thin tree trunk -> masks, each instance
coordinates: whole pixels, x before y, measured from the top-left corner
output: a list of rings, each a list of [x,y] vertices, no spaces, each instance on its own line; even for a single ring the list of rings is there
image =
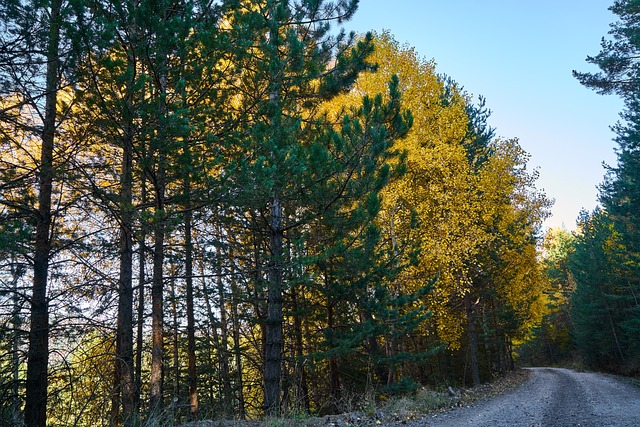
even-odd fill
[[[196,359],[195,328],[194,306],[193,283],[193,262],[192,223],[192,216],[190,208],[190,194],[191,190],[190,186],[189,179],[185,179],[185,192],[187,199],[184,217],[185,227],[185,264],[186,286],[187,326],[188,377],[190,412],[194,418],[198,412],[198,397],[197,382]]]
[[[202,292],[205,303],[207,316],[209,319],[211,333],[207,336],[208,340],[208,344],[206,345],[209,361],[207,372],[209,379],[206,385],[209,397],[209,406],[219,407],[223,404],[221,392],[219,394],[220,386],[223,382],[221,373],[222,369],[220,368],[221,362],[222,345],[220,336],[218,329],[219,322],[215,315],[211,298],[212,291],[208,288],[206,280],[205,267],[204,263],[201,259],[198,264],[200,274],[203,278],[202,282]],[[213,355],[212,347],[215,349],[217,358]],[[227,413],[228,411],[225,407],[224,412]],[[212,392],[214,388],[215,396]],[[217,375],[215,378],[213,374]]]
[[[219,339],[217,329],[217,320],[213,312],[208,289],[206,283],[204,267],[202,260],[199,263],[199,268],[200,276],[203,277],[202,284],[203,297],[207,311],[207,315],[209,319],[211,334],[208,334],[208,343],[206,347],[208,362],[207,374],[209,379],[207,385],[209,404],[210,408],[216,406],[215,397],[213,391],[216,383],[213,372],[217,373],[220,371],[214,368],[215,364],[213,354],[211,350],[212,346],[209,342],[213,341],[213,346],[217,349],[219,346]]]
[[[331,412],[336,413],[339,411],[338,404],[341,398],[340,381],[337,359],[334,357],[329,358],[329,388],[331,399]],[[333,331],[335,327],[334,321],[333,310],[334,306],[332,302],[328,300],[327,307],[327,326],[329,331]]]
[[[218,321],[215,316],[212,306],[208,288],[203,281],[203,294],[204,298],[210,325],[211,325],[211,329],[214,346],[220,355],[221,352],[221,346],[220,337],[218,331]],[[215,371],[218,375],[220,382],[222,382],[221,374],[220,373],[221,369],[216,369]],[[220,398],[218,403],[220,405]],[[218,357],[218,363],[220,358]],[[213,365],[209,366],[212,367]]]
[[[207,351],[207,367],[206,371],[207,379],[205,387],[206,387],[208,400],[208,405],[204,405],[213,408],[219,407],[219,400],[216,400],[216,392],[218,388],[216,384],[217,380],[215,376],[217,369],[215,369],[216,363],[214,353],[215,347],[211,344],[211,340],[215,342],[215,338],[212,337],[208,332],[207,337],[206,353]]]
[[[399,251],[397,245],[397,237],[395,231],[395,222],[394,217],[399,207],[396,203],[392,209],[390,223],[390,229],[392,250],[395,261],[395,267],[399,269]],[[394,331],[395,327],[391,325],[392,332],[388,334],[386,341],[386,356],[391,359],[395,355],[397,344]],[[394,363],[389,365],[387,380],[387,385],[390,385],[396,381],[398,376],[397,368]]]
[[[369,358],[372,361],[381,354],[381,351],[377,336],[372,334],[367,338]],[[390,375],[391,367],[387,368],[381,364],[376,364],[375,369],[376,382],[381,384],[387,382]],[[360,317],[362,322],[373,324],[375,321],[371,313],[366,310],[361,310]]]
[[[294,324],[296,363],[296,369],[297,373],[296,377],[299,393],[301,396],[296,395],[296,402],[301,400],[304,408],[307,413],[310,413],[310,406],[308,382],[304,362],[304,357],[302,325],[302,317],[300,313],[300,307],[298,303],[298,298],[295,286],[292,292],[292,297],[294,316]]]
[[[179,399],[180,395],[180,375],[179,352],[179,336],[178,323],[177,300],[177,296],[175,286],[175,280],[171,279],[171,309],[173,321],[173,360],[174,381],[173,386],[173,399]]]
[[[471,294],[467,293],[464,297],[464,301],[466,313],[469,339],[470,361],[471,374],[474,386],[480,385],[480,381],[478,359],[478,343],[477,334],[475,326],[474,306],[471,300]]]
[[[120,420],[120,403],[122,407],[122,420],[125,426],[133,425],[135,421],[134,412],[133,334],[133,290],[132,286],[133,274],[133,217],[132,178],[133,156],[133,130],[129,125],[123,141],[123,156],[121,177],[120,208],[120,269],[118,285],[118,312],[116,332],[116,353],[114,383],[114,400],[112,404],[112,420],[117,424]]]
[[[184,224],[185,268],[187,331],[187,350],[188,366],[187,371],[189,394],[190,413],[192,418],[196,419],[199,408],[198,397],[198,387],[196,363],[196,354],[193,275],[193,240],[192,223],[193,219],[192,210],[192,172],[194,165],[190,144],[190,138],[183,138],[183,176],[184,210],[183,218]],[[187,54],[186,50],[181,49],[179,55],[181,63],[181,75],[186,75]],[[181,95],[184,106],[189,103],[185,87],[181,87]],[[187,33],[182,35],[187,38]]]
[[[295,409],[299,409],[300,403],[306,413],[310,413],[310,407],[309,392],[306,368],[303,333],[303,316],[302,311],[304,304],[300,299],[304,300],[304,292],[299,296],[299,286],[294,285],[291,289],[291,297],[293,321],[293,346],[292,353],[294,361],[293,372],[294,399],[293,404]],[[288,250],[290,257],[297,256],[302,253],[302,249],[289,240]],[[304,273],[304,269],[301,265],[297,265],[295,273],[297,277],[303,277]]]
[[[217,281],[217,287],[219,303],[220,317],[220,335],[221,345],[219,349],[220,364],[222,381],[223,405],[226,411],[231,411],[233,404],[233,396],[229,371],[228,331],[226,305],[226,300],[224,288],[224,283],[222,275],[222,252],[218,246],[216,249]],[[220,231],[220,236],[221,238],[221,229]]]
[[[515,362],[513,356],[513,347],[511,342],[505,339],[506,341],[505,345],[506,351],[506,355],[509,361],[509,370],[511,371],[515,370]]]
[[[386,357],[390,359],[394,357],[396,352],[396,344],[397,346],[396,340],[393,336],[394,331],[392,326],[392,332],[388,336],[385,343]],[[386,384],[389,385],[393,384],[397,379],[397,374],[396,370],[397,368],[395,364],[390,364],[387,373],[387,379]]]
[[[11,267],[12,285],[13,297],[12,295],[13,304],[12,317],[11,319],[13,331],[12,346],[12,397],[11,401],[12,411],[12,421],[15,426],[19,425],[20,421],[20,413],[21,405],[19,393],[20,382],[19,369],[20,365],[19,350],[19,331],[21,322],[20,317],[20,309],[18,289],[18,281],[20,276],[19,269],[16,264],[15,254],[12,254]]]
[[[136,417],[139,417],[141,407],[142,371],[142,351],[144,343],[143,331],[144,331],[145,282],[146,270],[145,272],[146,238],[145,226],[142,224],[139,243],[139,267],[138,290],[137,323],[136,348],[135,357],[135,405]],[[146,181],[142,173],[141,186],[141,202],[144,207],[147,201],[146,192]]]
[[[42,143],[39,176],[38,209],[36,220],[36,234],[34,260],[33,284],[27,368],[25,407],[24,412],[27,427],[45,427],[47,418],[48,359],[49,351],[49,317],[47,295],[48,274],[51,248],[52,196],[54,170],[53,165],[53,158],[57,113],[56,109],[59,77],[58,70],[60,63],[59,57],[61,0],[51,0],[47,52],[45,110],[41,141]]]
[[[281,411],[281,383],[283,347],[283,293],[282,289],[283,271],[282,259],[283,255],[283,207],[278,192],[278,188],[274,188],[270,198],[269,228],[270,232],[269,247],[270,252],[268,269],[267,314],[264,339],[265,355],[264,365],[265,403],[264,402],[266,416],[279,416]],[[274,146],[271,153],[273,163],[275,167],[276,147],[280,145],[284,137],[282,126],[282,107],[279,103],[282,89],[282,75],[281,62],[278,53],[280,43],[279,24],[277,14],[278,2],[268,1],[266,6],[268,10],[269,62],[269,103],[274,107],[270,114],[269,119],[272,131],[271,142]]]
[[[212,345],[210,344],[213,339],[208,330],[206,335],[207,341],[206,349],[207,359],[207,368],[205,372],[207,376],[207,380],[205,382],[205,390],[207,390],[208,403],[208,407],[216,407],[214,394],[215,386],[215,379],[212,373],[215,370],[211,368],[215,366],[215,361],[213,356]]]
[[[264,373],[265,389],[265,411],[268,416],[280,416],[280,395],[281,389],[280,384],[282,368],[283,336],[283,309],[282,276],[283,236],[283,209],[278,197],[274,196],[271,201],[270,225],[270,257],[268,277],[267,316],[265,336],[265,369]]]
[[[163,389],[164,373],[163,364],[164,352],[163,331],[164,327],[163,320],[163,288],[164,238],[165,234],[164,215],[164,156],[161,152],[156,178],[156,212],[154,220],[154,242],[153,265],[153,274],[151,294],[152,302],[152,356],[150,382],[150,413],[152,418],[159,416],[163,407]],[[163,148],[158,148],[162,152]]]
[[[138,286],[137,326],[135,360],[135,405],[136,417],[140,416],[139,415],[141,400],[142,378],[142,351],[144,343],[143,331],[144,329],[144,316],[145,278],[144,247],[144,242],[139,249],[140,253],[139,274],[140,274]]]
[[[165,202],[166,180],[166,154],[168,139],[166,126],[167,114],[166,91],[167,81],[167,60],[166,55],[158,39],[157,51],[157,77],[158,116],[159,122],[153,151],[157,154],[157,165],[154,178],[155,203],[154,224],[153,276],[151,293],[152,305],[152,355],[150,379],[150,415],[153,420],[159,417],[163,408],[164,369],[163,365],[164,351],[163,332],[164,328],[163,317],[163,302],[164,280],[163,272],[164,256],[164,245],[166,222]],[[157,38],[161,39],[160,33]],[[170,12],[165,11],[165,15]]]
[[[236,383],[238,406],[238,415],[240,419],[246,419],[246,414],[243,387],[243,369],[240,336],[240,322],[238,312],[239,294],[234,276],[231,281],[231,290],[232,294],[231,309],[232,320],[235,361],[237,374]]]
[[[486,365],[490,373],[494,372],[496,365],[494,358],[495,356],[492,347],[494,347],[498,344],[494,342],[492,346],[491,337],[492,336],[491,329],[489,323],[490,321],[489,316],[493,311],[492,309],[488,315],[487,311],[488,311],[486,306],[483,306],[482,309],[481,320],[482,318],[482,333],[485,355]]]
[[[499,367],[499,371],[502,375],[507,369],[506,350],[504,343],[505,339],[503,335],[500,331],[497,315],[494,310],[493,318],[494,326],[495,332],[494,330],[495,341],[498,346]]]

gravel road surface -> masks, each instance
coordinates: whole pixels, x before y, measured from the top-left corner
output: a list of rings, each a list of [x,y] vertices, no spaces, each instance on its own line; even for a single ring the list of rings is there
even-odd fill
[[[548,368],[532,368],[532,378],[523,386],[491,399],[480,402],[472,406],[433,416],[417,426],[531,426],[555,427],[564,426],[640,426],[640,389],[609,376],[595,373],[582,373],[566,369]]]

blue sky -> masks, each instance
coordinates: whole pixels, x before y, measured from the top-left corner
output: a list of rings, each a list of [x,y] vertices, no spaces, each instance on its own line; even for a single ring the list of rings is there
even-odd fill
[[[609,30],[609,25],[617,17],[607,10],[613,0],[543,0],[531,1],[509,0],[360,0],[359,9],[353,19],[345,24],[345,29],[359,32],[388,30],[400,42],[414,47],[424,58],[436,60],[438,73],[447,74],[472,94],[484,96],[492,113],[490,122],[500,137],[519,138],[522,147],[531,154],[530,167],[539,171],[538,187],[555,200],[551,218],[545,222],[545,227],[558,226],[574,229],[577,216],[582,207],[591,210],[597,206],[597,186],[602,182],[605,171],[601,163],[615,164],[613,134],[609,128],[619,119],[622,103],[616,96],[601,96],[582,86],[572,77],[571,70],[596,71],[585,59],[587,55],[596,55],[600,49],[600,40]]]

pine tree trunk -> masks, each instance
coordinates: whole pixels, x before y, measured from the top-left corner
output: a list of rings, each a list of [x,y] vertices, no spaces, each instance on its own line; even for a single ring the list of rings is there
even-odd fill
[[[371,335],[367,338],[368,346],[367,344],[370,361],[376,359],[381,353],[380,346],[378,339],[375,335]],[[389,377],[391,368],[386,367],[381,364],[376,364],[375,369],[376,382],[380,384],[388,382]],[[373,324],[374,320],[371,313],[366,310],[361,310],[361,318],[367,323]]]
[[[228,414],[232,412],[233,402],[233,394],[232,390],[229,366],[228,333],[226,298],[224,290],[224,283],[222,275],[222,250],[218,247],[216,248],[217,278],[217,288],[219,304],[220,318],[220,341],[219,353],[222,384],[222,395],[224,409]],[[221,230],[219,230],[221,237],[222,235]]]
[[[393,325],[392,328],[392,332],[386,337],[385,342],[385,356],[390,359],[394,357],[396,353],[396,340],[393,336]],[[397,368],[395,364],[390,364],[387,373],[387,377],[386,384],[390,385],[397,381],[397,375],[396,370]]]
[[[47,295],[47,288],[51,243],[51,234],[52,213],[51,208],[54,170],[53,165],[53,158],[57,113],[56,109],[59,77],[58,70],[60,63],[59,57],[61,0],[51,0],[47,49],[45,111],[41,141],[42,143],[39,175],[38,210],[36,221],[36,232],[33,279],[33,291],[31,299],[31,311],[24,414],[27,427],[45,427],[47,418],[48,359],[49,353],[49,317]]]
[[[301,401],[306,412],[309,413],[311,412],[309,396],[309,391],[307,377],[304,362],[303,334],[302,331],[302,317],[300,313],[300,307],[298,303],[298,297],[296,289],[294,287],[292,294],[292,299],[294,315],[295,352],[296,356],[296,380],[298,387],[298,392],[296,395],[296,402]]]
[[[240,321],[238,312],[239,294],[236,281],[232,278],[231,284],[232,288],[231,314],[232,318],[235,361],[237,373],[236,385],[238,404],[238,415],[240,419],[245,419],[246,415],[243,386],[243,370],[240,335]]]
[[[341,399],[340,380],[337,360],[334,356],[329,359],[329,393],[331,398],[330,411],[333,413],[339,413],[339,402]],[[334,307],[332,302],[328,300],[327,309],[327,326],[328,330],[333,331],[335,327],[333,311]]]
[[[213,346],[217,351],[220,347],[220,341],[217,326],[218,322],[213,311],[211,302],[210,293],[205,281],[203,279],[202,287],[205,304],[207,312],[207,316],[209,319],[210,329],[212,336],[207,336],[207,342],[209,343],[213,340]],[[214,405],[219,406],[219,398],[217,403],[213,393],[213,387],[210,385],[216,383],[216,379],[214,373],[219,375],[219,369],[212,369],[216,364],[216,360],[211,349],[213,347],[209,344],[207,347],[207,353],[209,364],[209,368],[207,371],[209,378],[208,384],[210,384],[208,388],[209,392],[209,405],[212,406]],[[200,273],[203,277],[205,275],[203,263],[200,263]]]
[[[157,419],[161,414],[163,407],[164,370],[163,366],[164,352],[163,332],[164,328],[163,315],[163,302],[164,280],[163,272],[164,262],[164,246],[166,222],[165,202],[166,180],[166,154],[168,139],[167,130],[167,105],[166,101],[167,91],[167,63],[167,59],[159,40],[156,49],[157,49],[157,80],[158,116],[159,122],[153,151],[157,154],[157,165],[154,178],[155,206],[153,229],[154,234],[153,273],[151,294],[152,310],[152,356],[150,378],[150,419]]]
[[[161,159],[156,178],[156,211],[154,221],[154,241],[153,264],[153,274],[151,294],[152,304],[152,355],[150,379],[150,414],[152,419],[159,416],[163,407],[163,385],[164,377],[163,362],[164,354],[163,331],[164,327],[163,320],[163,287],[164,239],[165,234],[164,223],[164,161]],[[160,157],[164,157],[161,153]]]
[[[270,258],[268,278],[267,317],[265,335],[265,365],[264,370],[265,392],[265,411],[268,416],[280,416],[280,385],[282,366],[283,336],[283,309],[282,276],[283,236],[283,209],[278,197],[274,196],[271,201],[270,232]]]
[[[509,362],[509,370],[511,371],[515,370],[515,362],[513,356],[513,348],[512,343],[508,340],[505,339],[506,343],[505,347],[506,349],[506,355]]]
[[[282,271],[283,241],[283,209],[277,188],[271,193],[269,222],[268,226],[270,231],[269,246],[270,253],[269,257],[267,301],[267,317],[264,326],[264,344],[265,350],[264,371],[265,415],[270,416],[280,416],[280,408],[283,341],[282,325],[283,321]],[[278,6],[277,1],[268,1],[266,7],[269,15],[268,20],[269,51],[268,55],[269,77],[269,102],[273,108],[269,118],[271,129],[272,159],[276,157],[275,149],[282,143],[283,133],[281,120],[282,108],[280,101],[282,86],[283,71],[278,53],[280,43],[279,24],[277,14]]]
[[[471,300],[471,294],[467,293],[464,297],[464,301],[466,313],[469,339],[470,363],[471,373],[474,386],[480,385],[479,367],[478,360],[478,339],[475,325],[474,306]]]
[[[144,343],[144,318],[145,278],[146,274],[145,267],[145,260],[146,252],[145,248],[146,242],[146,234],[144,224],[142,224],[139,240],[139,267],[138,290],[137,323],[136,348],[135,355],[135,391],[134,395],[135,415],[139,417],[141,407],[142,371],[142,351]],[[143,173],[141,181],[141,203],[143,207],[147,201],[146,192],[146,181]],[[144,151],[142,155],[144,158]]]
[[[12,421],[15,426],[19,425],[20,419],[21,400],[19,395],[20,387],[20,343],[18,332],[21,326],[20,311],[20,300],[18,290],[18,282],[20,274],[16,265],[16,255],[12,254],[11,266],[12,288],[13,295],[12,297],[13,307],[11,321],[13,330],[12,347],[12,394],[11,405]]]
[[[492,345],[491,338],[492,334],[490,328],[489,321],[487,310],[487,306],[483,305],[482,309],[481,318],[481,323],[483,342],[485,354],[485,360],[487,368],[489,373],[494,373],[496,365],[494,359],[495,355],[492,347],[496,344]]]
[[[173,346],[172,350],[173,362],[173,386],[172,399],[179,399],[180,395],[180,378],[179,343],[179,338],[177,302],[177,296],[175,288],[175,280],[171,279],[171,310],[173,322]]]
[[[118,312],[116,332],[116,353],[114,383],[114,397],[112,413],[112,420],[117,423],[121,420],[119,408],[122,404],[122,420],[125,426],[133,425],[135,421],[134,412],[134,390],[133,357],[133,290],[132,286],[133,274],[133,221],[132,178],[133,156],[133,134],[130,126],[125,135],[123,143],[123,154],[120,201],[120,269],[118,285]]]
[[[188,374],[189,393],[190,413],[195,417],[198,412],[198,398],[197,381],[196,360],[195,329],[193,282],[193,262],[192,223],[192,217],[190,203],[190,185],[186,184],[185,189],[187,197],[187,204],[184,216],[185,228],[185,262],[186,284],[187,328]]]

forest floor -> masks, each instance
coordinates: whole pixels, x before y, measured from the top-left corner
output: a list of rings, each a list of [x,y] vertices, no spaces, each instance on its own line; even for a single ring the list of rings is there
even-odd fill
[[[417,391],[414,395],[402,397],[393,397],[384,401],[366,402],[361,410],[337,415],[330,415],[321,417],[277,418],[258,421],[222,420],[209,420],[196,422],[185,425],[184,427],[358,427],[381,426],[412,426],[427,425],[429,420],[437,414],[446,412],[456,408],[466,407],[483,400],[500,395],[527,382],[531,374],[529,370],[516,370],[503,377],[498,378],[493,382],[475,387],[437,391],[424,388]]]

